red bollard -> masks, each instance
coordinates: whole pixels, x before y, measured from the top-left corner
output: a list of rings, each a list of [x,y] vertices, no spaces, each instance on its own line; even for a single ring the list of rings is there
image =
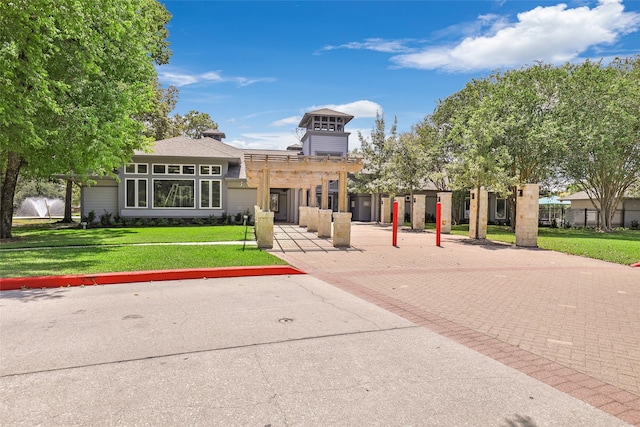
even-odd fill
[[[392,245],[397,248],[397,242],[398,220],[398,206],[399,206],[397,201],[394,201],[393,206],[393,232]]]
[[[436,207],[436,246],[440,247],[441,241],[441,202],[437,202]]]

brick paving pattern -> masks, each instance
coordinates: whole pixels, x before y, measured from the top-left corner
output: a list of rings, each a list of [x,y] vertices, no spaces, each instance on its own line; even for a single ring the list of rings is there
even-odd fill
[[[273,254],[310,274],[460,343],[635,425],[640,426],[640,269],[538,249],[517,248],[511,245],[487,242],[483,245],[460,236],[443,235],[441,247],[435,247],[435,234],[401,230],[398,235],[398,247],[391,247],[391,228],[372,224],[353,223],[351,249],[334,249],[329,239],[319,239],[296,225],[276,225]]]

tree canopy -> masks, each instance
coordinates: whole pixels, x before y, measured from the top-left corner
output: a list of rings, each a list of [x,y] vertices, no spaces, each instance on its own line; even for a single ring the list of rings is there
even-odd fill
[[[154,0],[16,0],[0,3],[0,169],[2,180],[0,207],[0,238],[11,237],[11,221],[16,180],[21,169],[25,168],[31,176],[46,176],[56,173],[77,176],[108,173],[128,160],[135,149],[142,147],[147,140],[143,135],[144,125],[136,117],[153,110],[157,100],[154,81],[157,75],[153,64],[167,63],[169,56],[166,25],[171,17],[162,4]]]

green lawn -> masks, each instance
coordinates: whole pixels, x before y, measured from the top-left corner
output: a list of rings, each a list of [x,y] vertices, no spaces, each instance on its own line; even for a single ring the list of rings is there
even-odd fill
[[[0,243],[0,249],[64,246],[110,245],[148,243],[186,242],[245,241],[245,226],[202,226],[118,228],[91,228],[84,230],[80,228],[58,227],[54,224],[43,224],[45,225],[23,226],[14,227],[12,231],[13,238],[9,241]],[[247,240],[253,240],[253,227],[247,227]]]
[[[577,228],[567,229],[540,227],[538,234],[538,246],[542,248],[621,264],[630,264],[640,262],[640,230],[627,230],[604,233],[588,229]],[[509,227],[489,225],[487,231],[487,239],[515,244],[515,235],[510,231]],[[468,225],[452,226],[452,234],[468,236]],[[433,224],[429,224],[429,228],[435,228]]]
[[[12,241],[0,243],[0,277],[23,277],[49,275],[77,274],[168,269],[201,268],[232,266],[280,265],[287,264],[278,258],[254,246],[230,245],[164,245],[142,246],[110,246],[149,243],[239,241],[245,238],[245,226],[216,226],[133,228],[93,228],[85,230],[74,228],[60,228],[50,225],[14,227]],[[247,240],[253,240],[253,226],[247,229]]]

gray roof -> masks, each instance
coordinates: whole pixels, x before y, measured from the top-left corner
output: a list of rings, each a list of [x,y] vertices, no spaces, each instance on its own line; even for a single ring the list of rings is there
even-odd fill
[[[205,137],[198,139],[194,139],[184,136],[179,136],[173,138],[157,141],[147,150],[135,150],[134,154],[138,156],[148,155],[153,156],[180,157],[200,157],[230,159],[242,159],[243,155],[243,151],[211,137]]]
[[[344,113],[329,109],[325,108],[323,109],[317,110],[305,113],[298,126],[301,127],[307,127],[308,123],[312,118],[315,115],[329,116],[340,117],[344,118],[343,124],[349,123],[348,122],[355,117],[354,116]]]

